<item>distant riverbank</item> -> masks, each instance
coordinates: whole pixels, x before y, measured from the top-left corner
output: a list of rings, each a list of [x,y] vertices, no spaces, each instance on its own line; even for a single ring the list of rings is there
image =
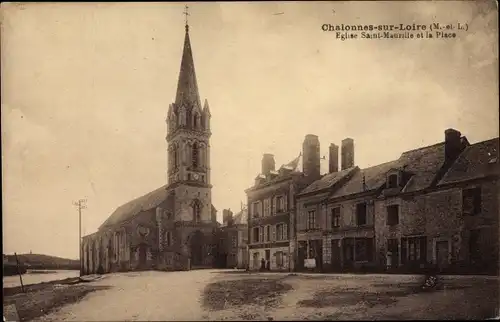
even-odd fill
[[[57,280],[61,280],[69,278],[78,277],[79,275],[79,270],[29,270],[24,274],[22,276],[23,284],[26,285],[36,284],[45,282],[49,282]],[[16,287],[21,285],[19,275],[15,275],[11,276],[3,276],[3,287],[6,288],[12,287]]]

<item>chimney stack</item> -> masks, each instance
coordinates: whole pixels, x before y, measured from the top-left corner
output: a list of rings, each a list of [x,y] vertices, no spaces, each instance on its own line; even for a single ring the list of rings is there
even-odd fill
[[[463,144],[461,138],[461,133],[454,129],[450,128],[450,129],[445,130],[445,163],[453,162],[459,155],[463,149]]]
[[[329,149],[329,173],[331,173],[338,172],[339,168],[338,165],[339,151],[339,147],[336,145],[332,143],[331,142]]]
[[[307,176],[313,179],[317,179],[321,177],[320,166],[320,143],[317,135],[309,134],[305,136],[303,144],[303,150],[302,154],[303,162],[303,173]]]
[[[264,154],[262,160],[262,174],[266,175],[266,176],[270,174],[271,171],[275,171],[275,164],[274,155],[272,154]]]
[[[233,218],[233,214],[231,210],[229,209],[224,209],[223,212],[223,224],[229,226],[232,224]]]
[[[347,138],[343,140],[342,139],[341,148],[341,170],[344,170],[349,168],[354,167],[354,140],[351,138]]]

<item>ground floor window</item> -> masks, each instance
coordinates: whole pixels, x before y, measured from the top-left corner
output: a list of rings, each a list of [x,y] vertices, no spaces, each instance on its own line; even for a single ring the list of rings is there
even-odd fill
[[[401,262],[404,264],[418,263],[422,263],[426,262],[427,258],[427,237],[409,237],[407,238],[401,238]]]

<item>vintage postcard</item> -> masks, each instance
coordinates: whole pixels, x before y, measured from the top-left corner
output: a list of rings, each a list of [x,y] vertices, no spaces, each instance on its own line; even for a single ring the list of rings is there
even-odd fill
[[[498,1],[339,1],[60,3],[5,2],[1,4],[1,109],[4,321],[361,320],[464,319],[494,319],[499,317],[499,128]]]

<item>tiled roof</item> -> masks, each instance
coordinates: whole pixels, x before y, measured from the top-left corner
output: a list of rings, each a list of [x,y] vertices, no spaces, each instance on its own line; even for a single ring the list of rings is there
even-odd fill
[[[359,193],[366,191],[376,190],[382,186],[385,182],[386,178],[386,174],[389,170],[393,168],[397,168],[399,164],[398,160],[389,162],[356,171],[348,182],[339,188],[331,197],[336,198]],[[363,188],[363,177],[365,185]]]
[[[111,226],[127,220],[131,218],[140,212],[148,210],[153,208],[157,206],[166,200],[171,197],[172,202],[174,197],[168,189],[167,191],[167,186],[163,186],[147,194],[128,202],[125,204],[117,208],[105,222],[100,226],[99,230],[103,228]]]
[[[489,140],[473,144],[469,146],[465,149],[440,181],[439,185],[480,178],[490,174],[500,175],[499,150],[499,138],[495,138]]]
[[[432,183],[440,171],[445,161],[445,144],[443,142],[434,145],[404,152],[399,159],[400,165],[404,171],[412,174],[411,177],[401,192],[412,192],[421,190],[430,187]]]
[[[344,178],[358,167],[352,167],[347,169],[337,172],[326,174],[322,178],[315,181],[304,189],[299,195],[302,195],[319,191],[330,188]]]
[[[139,213],[145,211],[155,208],[164,202],[166,202],[166,207],[173,209],[175,202],[175,195],[172,190],[168,189],[168,185],[165,185],[151,192],[133,200],[117,208],[111,215],[99,228],[99,230],[113,226],[128,220],[130,219]],[[211,212],[217,212],[216,208],[211,204]]]
[[[99,230],[103,229],[103,228],[112,226],[125,221],[131,218],[142,211],[146,211],[156,207],[162,203],[166,200],[173,206],[175,195],[168,190],[166,185],[147,194],[133,200],[117,208],[111,215],[99,228]]]

